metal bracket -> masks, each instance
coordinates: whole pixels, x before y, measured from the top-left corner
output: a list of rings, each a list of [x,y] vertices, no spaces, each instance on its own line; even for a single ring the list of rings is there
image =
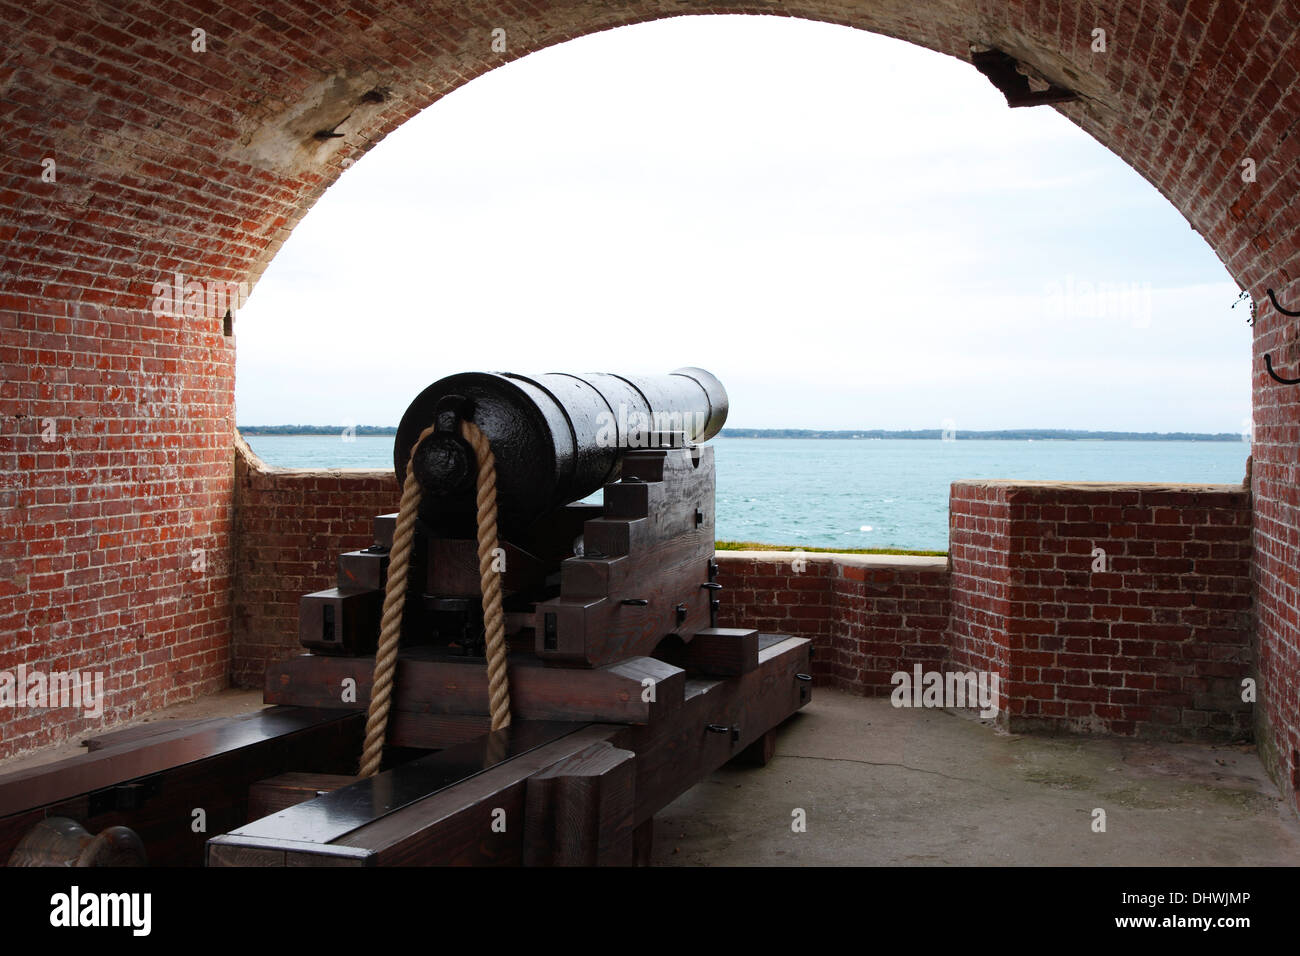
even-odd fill
[[[1274,369],[1271,360],[1271,354],[1265,353],[1264,358],[1266,369],[1270,376],[1279,383],[1287,385],[1293,385],[1300,384],[1300,378],[1285,378],[1278,374]]]
[[[720,734],[730,734],[731,742],[734,744],[739,742],[740,738],[740,727],[737,725],[730,726],[717,724],[709,724],[706,728],[708,732]]]
[[[1292,311],[1281,306],[1278,302],[1273,289],[1269,287],[1267,294],[1274,307],[1282,314],[1291,317],[1300,317],[1300,311]]]

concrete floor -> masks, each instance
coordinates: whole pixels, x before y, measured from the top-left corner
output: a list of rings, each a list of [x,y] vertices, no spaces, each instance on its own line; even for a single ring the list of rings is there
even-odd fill
[[[865,698],[818,688],[811,703],[780,728],[775,758],[764,768],[722,768],[655,816],[655,865],[920,865],[1247,866],[1300,864],[1300,822],[1279,797],[1252,747],[1149,743],[1113,738],[1049,737],[1005,734],[983,721],[954,712],[892,708],[888,698]],[[1093,810],[1106,811],[1106,833],[1092,832]],[[806,832],[793,832],[795,808],[806,812]]]
[[[1113,738],[1013,736],[962,712],[892,708],[888,698],[863,698],[818,687],[811,703],[780,728],[775,758],[764,768],[722,768],[655,816],[655,865],[1245,865],[1300,865],[1300,820],[1283,804],[1251,747],[1151,743]],[[261,707],[261,691],[229,691],[152,714],[134,723],[242,714]],[[85,752],[77,741],[0,761],[0,774]],[[1095,808],[1106,810],[1106,833],[1091,831]],[[795,808],[805,811],[806,832],[792,831]]]

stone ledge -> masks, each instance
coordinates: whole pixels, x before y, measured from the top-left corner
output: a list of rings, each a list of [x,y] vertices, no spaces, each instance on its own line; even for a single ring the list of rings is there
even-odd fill
[[[1092,492],[1155,491],[1212,493],[1221,494],[1240,494],[1247,490],[1242,483],[1181,483],[1159,482],[1096,482],[1052,480],[992,479],[965,479],[952,482],[953,486],[972,487],[1052,489]]]
[[[715,552],[717,560],[721,561],[730,558],[779,562],[788,562],[797,557],[811,563],[829,563],[850,567],[948,570],[948,560],[946,556],[832,553],[818,552],[737,550],[720,550]]]

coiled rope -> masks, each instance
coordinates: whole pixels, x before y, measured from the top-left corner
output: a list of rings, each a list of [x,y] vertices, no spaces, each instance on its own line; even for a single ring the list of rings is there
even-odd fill
[[[413,468],[414,457],[421,443],[437,429],[432,425],[420,433],[408,460],[387,575],[385,596],[359,776],[373,776],[381,765],[389,718],[404,609],[415,520],[421,500],[421,489]],[[477,542],[485,632],[491,726],[494,731],[510,725],[510,707],[500,569],[493,567],[502,552],[498,549],[495,457],[485,433],[472,421],[461,422],[461,435],[474,450],[478,466],[476,476]]]

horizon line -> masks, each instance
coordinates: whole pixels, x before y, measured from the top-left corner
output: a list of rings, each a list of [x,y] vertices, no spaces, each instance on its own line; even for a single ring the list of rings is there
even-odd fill
[[[1013,434],[1048,437],[1071,436],[1099,436],[1114,435],[1166,437],[1171,435],[1204,438],[1245,440],[1241,431],[1192,431],[1180,429],[1165,431],[1143,431],[1128,429],[1027,428],[1023,427],[954,429],[936,428],[853,428],[841,429],[806,427],[772,427],[724,426],[715,437],[728,437],[728,432],[734,433],[729,437],[749,437],[738,433],[784,433],[785,437],[812,436],[826,436],[941,435],[950,431],[953,436]],[[397,425],[310,424],[293,423],[266,425],[236,425],[237,430],[254,434],[274,430],[273,434],[319,435],[352,430],[356,432],[365,431],[382,434],[396,434]],[[303,429],[303,431],[288,431],[284,429]]]

